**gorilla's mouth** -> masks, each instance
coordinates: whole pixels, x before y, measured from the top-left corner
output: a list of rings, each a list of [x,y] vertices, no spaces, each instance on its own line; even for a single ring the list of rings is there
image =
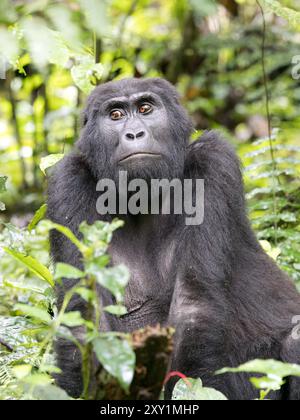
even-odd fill
[[[161,154],[149,152],[135,152],[119,160],[120,163],[136,159],[151,158],[157,158],[161,157]]]

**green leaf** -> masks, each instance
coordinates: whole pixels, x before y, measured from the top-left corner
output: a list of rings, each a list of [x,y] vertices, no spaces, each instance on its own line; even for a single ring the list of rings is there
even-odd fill
[[[18,304],[13,308],[17,311],[19,311],[26,316],[28,316],[35,319],[43,322],[47,324],[51,324],[51,317],[47,311],[43,309],[23,304]]]
[[[65,391],[60,388],[56,386],[51,384],[46,384],[48,385],[38,385],[33,388],[32,393],[33,398],[37,400],[50,400],[57,401],[68,400],[72,400]]]
[[[68,264],[61,263],[57,263],[54,278],[56,280],[64,278],[71,279],[79,279],[84,277],[85,275],[83,272],[76,268]]]
[[[66,326],[71,328],[81,326],[85,324],[85,320],[82,317],[80,312],[78,311],[72,311],[74,312],[69,312],[64,314],[62,317],[61,323]]]
[[[300,376],[300,366],[295,364],[290,364],[281,362],[274,360],[262,360],[258,359],[246,363],[236,368],[224,368],[217,372],[217,374],[230,373],[241,373],[239,372],[254,373],[272,375],[284,378],[290,376]]]
[[[28,230],[31,232],[41,220],[45,217],[47,210],[47,205],[45,204],[38,209],[28,227]]]
[[[64,67],[70,58],[71,53],[66,42],[62,36],[61,33],[54,31],[47,27],[47,21],[41,17],[33,16],[27,16],[20,20],[20,26],[25,39],[30,56],[37,67],[43,69],[50,63],[52,63]]]
[[[0,57],[4,58],[7,62],[11,64],[15,64],[19,55],[19,42],[17,37],[16,34],[11,31],[6,29],[6,28],[1,27],[0,30]]]
[[[41,159],[40,168],[42,172],[46,175],[46,170],[55,165],[61,160],[64,158],[64,154],[50,154],[52,155],[48,155],[48,156]]]
[[[114,335],[107,335],[97,338],[93,342],[93,348],[98,359],[102,365],[112,376],[116,378],[124,390],[128,391],[134,376],[136,358],[135,354],[127,340],[122,340]]]
[[[50,272],[47,267],[42,264],[34,258],[30,256],[26,256],[16,251],[10,249],[6,247],[3,247],[3,250],[17,260],[27,267],[27,268],[41,279],[47,282],[52,286],[50,287],[54,287],[54,283],[53,278]]]
[[[202,382],[198,377],[198,379],[186,378],[185,380],[181,379],[177,382],[174,388],[172,396],[172,400],[216,400],[214,401],[221,400],[228,400],[222,393],[211,388],[204,388]]]
[[[126,314],[127,314],[127,308],[125,306],[121,305],[112,305],[104,308],[104,312],[105,311],[111,314],[118,316],[122,316]]]
[[[108,4],[106,0],[78,0],[81,6],[85,15],[87,24],[90,29],[97,34],[100,38],[110,35],[111,27],[108,15]]]
[[[89,225],[84,221],[80,226],[80,231],[83,235],[83,241],[88,247],[94,250],[93,256],[96,257],[103,256],[107,250],[108,246],[112,239],[113,233],[125,223],[121,221],[116,219],[111,223],[100,221],[96,221],[93,225]]]
[[[84,244],[80,242],[70,229],[64,226],[54,223],[49,220],[46,220],[41,222],[39,226],[47,230],[56,230],[58,231],[68,238],[79,250],[82,254],[84,254],[89,251],[89,248],[84,245]]]
[[[265,377],[255,378],[251,378],[250,381],[253,385],[255,388],[263,390],[269,390],[276,391],[281,389],[281,388],[284,384],[285,383],[281,377],[273,377],[263,376]]]
[[[87,288],[83,287],[80,287],[76,288],[76,293],[83,299],[87,302],[91,302],[95,299],[97,299],[97,296],[95,292]]]
[[[87,264],[86,269],[87,273],[91,274],[95,276],[98,283],[103,287],[109,290],[113,295],[116,299],[118,303],[122,303],[124,299],[125,289],[130,279],[130,275],[128,269],[123,265],[118,266],[99,270],[96,264],[92,262]]]
[[[93,56],[88,55],[79,57],[79,63],[73,66],[71,70],[71,74],[74,82],[85,94],[90,94],[95,87],[97,83],[101,78],[103,73],[103,66],[98,63],[96,64]]]

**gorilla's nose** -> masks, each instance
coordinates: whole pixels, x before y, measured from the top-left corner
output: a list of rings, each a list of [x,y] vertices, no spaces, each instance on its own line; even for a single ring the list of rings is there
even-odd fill
[[[143,130],[136,132],[131,131],[126,133],[125,135],[125,139],[128,140],[132,141],[138,139],[145,137],[146,132]]]

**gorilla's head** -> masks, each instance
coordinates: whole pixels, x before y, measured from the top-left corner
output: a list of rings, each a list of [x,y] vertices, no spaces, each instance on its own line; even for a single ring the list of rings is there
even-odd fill
[[[96,179],[109,178],[117,180],[119,171],[127,171],[129,179],[140,178],[147,180],[165,178],[169,179],[181,177],[183,173],[185,153],[192,127],[191,123],[185,111],[180,104],[178,94],[174,87],[166,81],[158,79],[129,79],[104,84],[96,88],[89,98],[84,113],[84,127],[78,145]]]

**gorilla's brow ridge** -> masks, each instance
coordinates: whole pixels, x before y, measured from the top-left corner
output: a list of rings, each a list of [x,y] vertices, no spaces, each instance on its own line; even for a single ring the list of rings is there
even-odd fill
[[[129,96],[126,96],[111,98],[104,102],[103,105],[106,109],[111,109],[115,107],[125,107],[127,106],[129,102],[140,103],[144,101],[150,102],[150,103],[154,104],[161,101],[158,95],[151,92],[143,92],[138,94],[136,93]]]

